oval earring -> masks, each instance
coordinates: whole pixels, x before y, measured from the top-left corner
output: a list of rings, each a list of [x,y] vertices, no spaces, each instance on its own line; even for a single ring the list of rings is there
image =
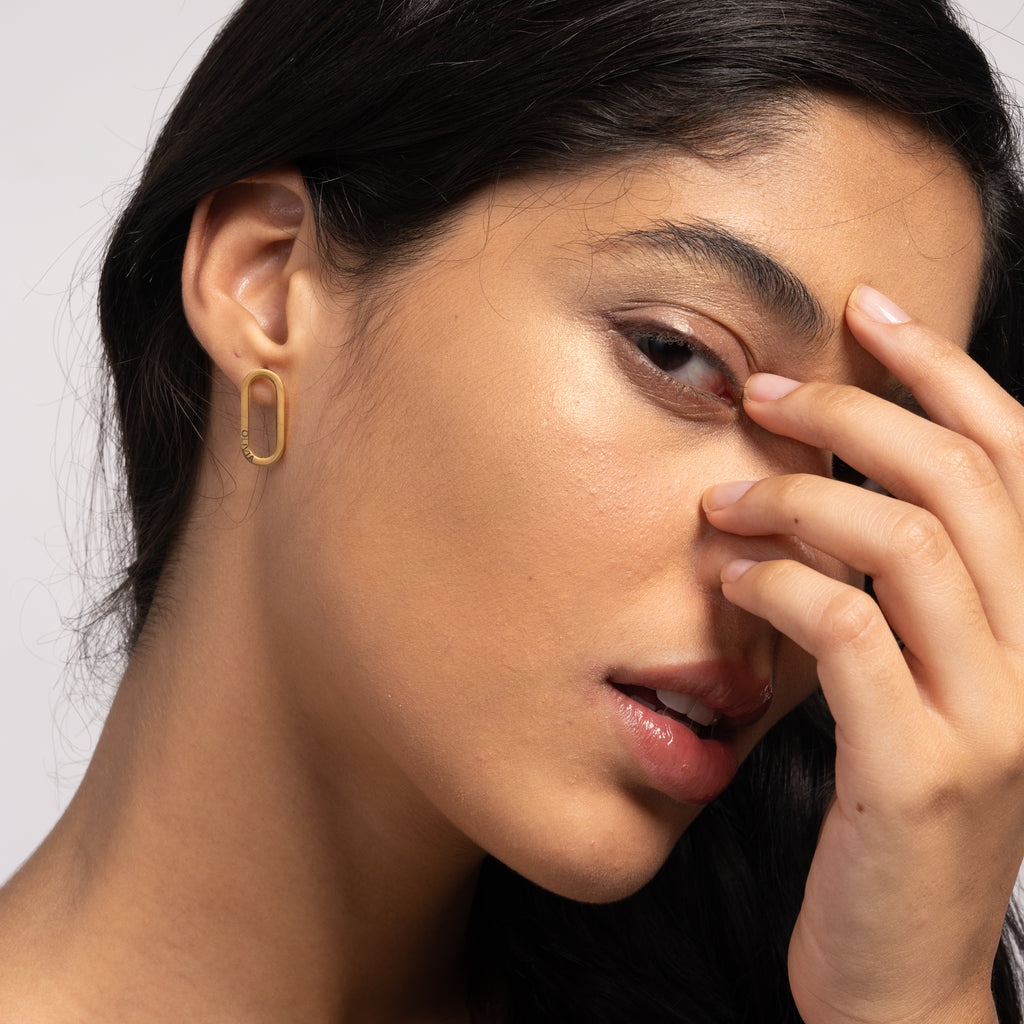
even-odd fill
[[[273,464],[281,458],[285,445],[285,394],[283,382],[277,374],[270,370],[259,368],[249,372],[242,383],[241,394],[241,448],[244,456],[251,464],[263,466]],[[276,445],[270,456],[258,456],[251,449],[249,443],[249,396],[251,385],[257,379],[265,379],[271,382],[275,390],[276,418]]]

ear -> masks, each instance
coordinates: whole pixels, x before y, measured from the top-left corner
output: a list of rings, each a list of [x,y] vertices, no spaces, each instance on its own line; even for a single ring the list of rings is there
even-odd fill
[[[301,174],[293,168],[280,168],[228,186],[204,198],[194,211],[183,263],[182,288],[184,310],[191,329],[213,362],[239,390],[247,373],[256,368],[271,369],[285,377],[297,346],[295,325],[288,322],[289,293],[295,291],[296,275],[308,270],[312,255],[308,197]],[[257,388],[252,397],[260,400]]]

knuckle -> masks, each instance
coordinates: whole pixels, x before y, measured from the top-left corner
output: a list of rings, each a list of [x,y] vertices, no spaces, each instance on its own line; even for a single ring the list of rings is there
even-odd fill
[[[911,506],[899,512],[889,524],[888,535],[888,545],[893,554],[903,560],[912,560],[917,566],[932,567],[939,565],[947,558],[951,545],[945,529],[936,516],[926,510]]]
[[[930,763],[923,764],[914,780],[908,783],[901,794],[899,812],[905,822],[915,828],[920,828],[937,819],[942,819],[973,802],[974,796],[965,776],[950,757],[938,757]]]
[[[1019,801],[1024,780],[1024,764],[1019,746],[1007,744],[995,749],[987,746],[980,749],[965,742],[934,752],[930,758],[921,757],[915,778],[907,784],[902,794],[904,802],[900,813],[909,822],[931,820],[961,813],[965,808],[976,807],[998,792],[1015,802]]]
[[[942,728],[931,728],[926,724],[915,733],[912,743],[911,771],[901,777],[900,785],[893,795],[894,802],[893,809],[903,821],[915,828],[957,812],[958,808],[969,806],[976,799],[974,774],[967,751]]]
[[[819,627],[838,647],[863,649],[875,645],[879,621],[879,610],[870,597],[861,591],[843,587],[827,600],[820,614]]]
[[[1024,787],[1024,737],[1012,734],[1003,737],[1003,742],[996,747],[996,762],[997,784],[1008,789],[1020,792]]]
[[[928,461],[930,466],[941,478],[943,482],[965,490],[996,486],[999,482],[995,469],[986,452],[981,446],[967,438],[955,437],[937,444],[930,452]]]

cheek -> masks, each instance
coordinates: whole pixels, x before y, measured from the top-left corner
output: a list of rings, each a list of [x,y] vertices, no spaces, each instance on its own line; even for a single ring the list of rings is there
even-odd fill
[[[619,755],[594,697],[595,671],[617,662],[693,655],[720,641],[728,649],[771,649],[768,626],[723,602],[717,572],[738,544],[763,544],[713,532],[700,513],[700,493],[714,481],[816,466],[819,455],[777,440],[680,420],[639,397],[599,346],[578,344],[568,335],[490,324],[489,347],[436,323],[419,343],[412,332],[384,349],[365,388],[348,391],[317,434],[338,439],[325,446],[304,520],[318,540],[297,545],[305,584],[286,609],[299,649],[316,657],[316,721],[393,763],[463,834],[536,880],[584,898],[621,897],[652,874],[683,826],[678,807],[639,805],[618,774]],[[779,705],[791,706],[810,686],[788,686]]]
[[[329,408],[318,435],[340,439],[323,449],[317,487],[308,494],[317,528],[302,615],[327,619],[340,648],[368,673],[397,681],[419,679],[428,664],[444,679],[467,680],[505,665],[517,678],[578,676],[582,665],[613,647],[679,654],[707,650],[709,642],[736,650],[766,625],[725,604],[717,576],[724,562],[736,556],[821,558],[783,539],[738,538],[713,531],[700,512],[700,494],[713,483],[796,471],[825,472],[824,455],[762,431],[725,424],[690,422],[639,396],[607,348],[584,335],[467,311],[445,322],[402,324],[396,314],[366,380]],[[478,698],[473,690],[455,686],[455,700],[470,708]]]
[[[495,626],[547,622],[556,610],[560,618],[585,611],[585,602],[569,598],[575,587],[602,582],[613,593],[645,570],[639,552],[676,545],[684,518],[695,519],[699,491],[673,483],[667,488],[659,481],[643,433],[623,436],[613,408],[601,397],[609,389],[606,375],[576,359],[480,359],[471,351],[454,366],[442,359],[409,379],[392,378],[393,392],[362,425],[361,456],[343,470],[349,480],[358,481],[359,502],[347,524],[361,532],[360,548],[370,573],[402,574],[408,598],[410,588],[434,605],[458,610],[462,622],[485,619]]]
[[[681,630],[695,635],[708,619],[721,565],[741,547],[759,543],[714,533],[700,514],[700,495],[711,483],[796,471],[824,472],[822,455],[770,435],[717,424],[688,422],[639,397],[602,345],[532,324],[486,323],[470,334],[458,325],[473,321],[469,314],[418,335],[411,329],[388,345],[365,404],[347,418],[349,443],[328,473],[351,498],[323,510],[340,566],[334,576],[361,591],[361,605],[371,623],[360,634],[380,633],[374,646],[385,647],[398,593],[405,647],[436,642],[438,620],[450,628],[444,657],[472,662],[501,648],[527,663],[549,664],[593,643],[597,630],[643,629],[641,618],[674,615]]]
[[[587,354],[573,336],[537,330],[535,325],[479,323],[477,331],[459,331],[455,322],[409,328],[386,345],[365,389],[351,394],[338,412],[345,441],[325,450],[320,477],[328,482],[315,497],[321,542],[309,569],[322,596],[313,614],[328,613],[340,645],[354,645],[361,667],[396,681],[422,677],[424,665],[436,666],[439,679],[470,680],[484,673],[549,678],[576,676],[609,636],[636,632],[640,600],[651,602],[652,578],[677,620],[682,618],[680,575],[698,541],[702,475],[684,471],[692,461],[706,461],[711,439],[696,439],[692,456],[681,458],[680,438],[665,439],[664,410],[637,417],[641,403],[613,378],[612,362],[594,345]],[[469,709],[478,698],[475,690],[453,684],[456,702]]]

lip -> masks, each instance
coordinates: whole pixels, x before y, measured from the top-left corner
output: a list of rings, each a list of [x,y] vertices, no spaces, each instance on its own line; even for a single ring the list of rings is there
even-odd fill
[[[727,728],[735,729],[758,720],[769,708],[772,696],[772,686],[769,679],[759,677],[740,659],[718,659],[682,665],[615,669],[607,674],[607,681],[614,686],[632,686],[671,691],[695,696],[719,715]]]
[[[738,730],[759,720],[769,709],[772,696],[771,681],[757,676],[744,662],[734,659],[722,659],[680,665],[614,669],[606,674],[607,692],[612,701],[613,719],[651,786],[678,802],[702,806],[719,795],[731,781],[738,769],[739,758],[734,741]],[[665,690],[695,696],[720,716],[710,736],[700,737],[683,723],[650,710],[616,688],[629,686]]]

